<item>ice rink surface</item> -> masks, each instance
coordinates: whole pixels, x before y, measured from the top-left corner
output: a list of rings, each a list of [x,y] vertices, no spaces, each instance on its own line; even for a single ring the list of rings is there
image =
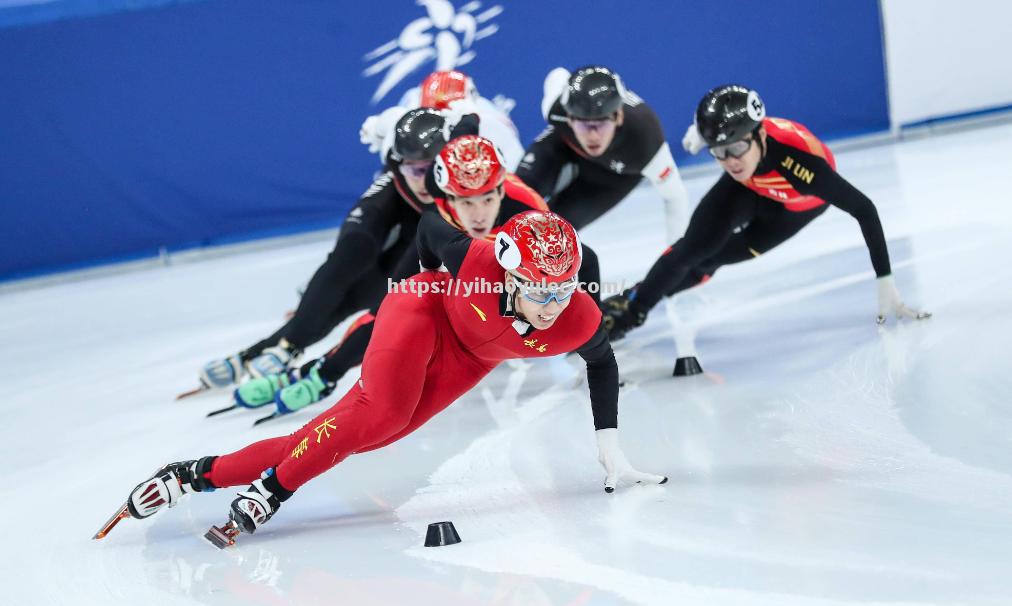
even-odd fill
[[[858,226],[846,213],[832,209],[789,242],[757,260],[722,269],[710,283],[688,292],[669,312],[659,305],[646,325],[615,346],[624,382],[619,416],[622,445],[635,467],[671,477],[665,486],[629,487],[605,495],[579,357],[500,367],[478,388],[413,435],[381,451],[355,456],[302,488],[260,532],[221,552],[200,539],[208,526],[224,522],[234,489],[196,495],[146,521],[126,520],[103,542],[90,537],[137,483],[163,463],[229,452],[255,440],[296,430],[323,406],[251,429],[259,413],[237,412],[205,420],[204,413],[230,403],[223,392],[176,402],[173,395],[192,387],[205,360],[243,348],[275,329],[333,243],[321,241],[0,294],[0,364],[4,378],[1,500],[4,530],[0,564],[4,604],[421,605],[776,604],[1012,604],[1012,201],[1012,123],[838,154],[840,172],[876,201],[888,237],[896,281],[907,303],[934,311],[932,320],[877,327],[874,277]],[[582,235],[599,253],[605,280],[641,278],[664,246],[660,202],[642,189]],[[672,379],[676,334],[684,344],[693,341],[706,375]],[[452,520],[464,542],[440,549],[421,546],[427,523]],[[713,173],[686,181],[694,202],[716,179]],[[309,352],[319,355],[340,336],[337,332]]]

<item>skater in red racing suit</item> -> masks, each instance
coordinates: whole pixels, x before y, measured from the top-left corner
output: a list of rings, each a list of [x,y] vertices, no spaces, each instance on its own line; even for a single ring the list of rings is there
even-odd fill
[[[168,465],[134,489],[127,501],[131,517],[147,517],[167,505],[174,505],[183,494],[251,483],[232,503],[229,526],[233,534],[256,531],[302,485],[354,454],[381,448],[412,432],[466,393],[504,359],[546,357],[574,351],[586,360],[591,403],[601,462],[606,471],[605,488],[610,493],[619,482],[664,484],[666,477],[635,471],[622,453],[617,438],[618,368],[595,302],[577,286],[582,253],[574,228],[562,218],[550,212],[528,211],[508,220],[494,242],[472,239],[433,213],[426,213],[419,224],[418,246],[421,265],[429,270],[415,276],[385,298],[377,314],[375,331],[364,358],[361,379],[342,399],[293,434],[256,442],[234,453]],[[443,264],[449,272],[432,271]]]

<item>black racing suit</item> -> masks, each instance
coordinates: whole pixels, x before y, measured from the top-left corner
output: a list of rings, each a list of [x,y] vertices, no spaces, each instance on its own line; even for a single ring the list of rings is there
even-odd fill
[[[623,108],[624,118],[611,143],[602,155],[592,158],[583,149],[575,136],[559,101],[554,102],[548,116],[549,125],[528,148],[516,172],[517,176],[545,198],[552,210],[568,220],[578,230],[591,223],[620,202],[647,176],[656,183],[671,178],[678,179],[677,170],[672,161],[658,166],[656,175],[643,173],[653,159],[670,158],[662,126],[653,110],[634,94],[629,93]],[[560,191],[556,191],[562,169],[567,163],[575,166],[575,178]]]
[[[347,317],[360,310],[374,308],[386,294],[386,277],[391,275],[399,260],[406,252],[414,250],[414,239],[422,206],[395,169],[381,174],[347,215],[342,225],[334,248],[312,277],[292,318],[273,334],[240,353],[241,360],[248,361],[285,338],[295,350],[303,350],[322,339]]]
[[[703,198],[693,213],[684,236],[665,251],[635,290],[633,297],[640,310],[648,311],[665,295],[669,296],[695,285],[708,278],[721,266],[753,258],[774,248],[794,235],[831,205],[842,209],[858,221],[877,277],[889,275],[891,271],[887,245],[877,211],[871,200],[836,172],[834,159],[828,149],[803,126],[787,120],[771,118],[764,121],[767,132],[764,154],[752,178],[746,183],[739,183],[725,172]]]
[[[335,248],[313,276],[292,319],[272,335],[240,353],[240,357],[245,363],[284,338],[294,350],[301,351],[322,339],[351,314],[364,309],[375,310],[386,293],[387,279],[405,254],[415,255],[414,239],[420,214],[425,206],[412,192],[394,161],[388,156],[384,173],[376,179],[357,204],[348,214],[341,228]],[[478,133],[479,118],[476,114],[466,114],[453,126],[451,137]],[[371,314],[363,323],[371,323]]]

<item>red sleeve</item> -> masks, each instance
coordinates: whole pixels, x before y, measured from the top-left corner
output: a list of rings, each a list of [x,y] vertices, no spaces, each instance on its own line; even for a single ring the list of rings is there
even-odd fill
[[[515,200],[528,207],[532,210],[536,210],[549,211],[548,205],[540,195],[530,187],[521,181],[516,175],[509,173],[506,178],[505,185],[505,196]]]

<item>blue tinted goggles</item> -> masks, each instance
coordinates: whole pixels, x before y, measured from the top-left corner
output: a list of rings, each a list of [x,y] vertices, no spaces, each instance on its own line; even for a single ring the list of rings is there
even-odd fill
[[[561,283],[529,282],[518,279],[516,281],[521,295],[528,300],[539,305],[545,305],[554,300],[561,305],[566,301],[578,290],[579,282],[575,277],[572,279]]]

